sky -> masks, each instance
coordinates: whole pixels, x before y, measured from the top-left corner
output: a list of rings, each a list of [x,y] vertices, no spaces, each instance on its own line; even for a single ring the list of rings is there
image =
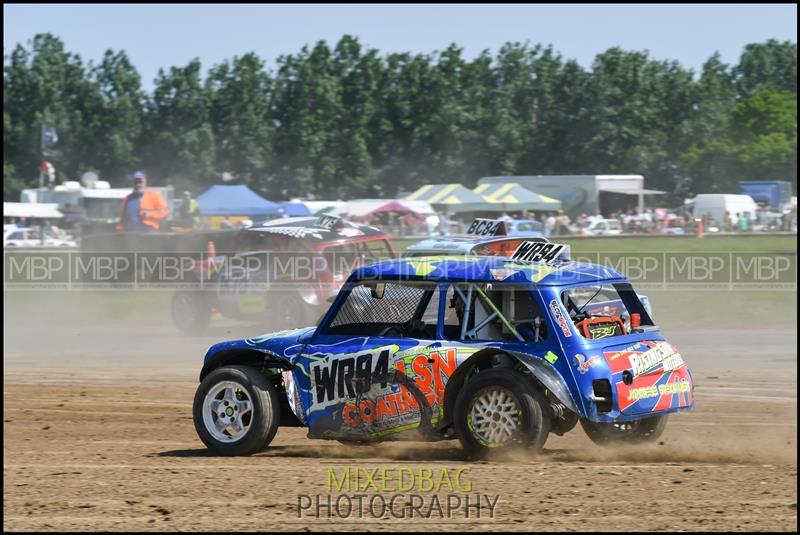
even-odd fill
[[[770,39],[797,41],[797,8],[795,4],[709,5],[587,5],[451,4],[229,5],[73,5],[19,4],[3,6],[4,55],[19,43],[26,45],[35,34],[49,32],[60,38],[68,51],[79,54],[84,61],[100,59],[106,49],[125,50],[142,76],[143,88],[151,90],[159,69],[184,65],[194,58],[200,58],[204,71],[223,61],[254,50],[271,68],[280,55],[298,52],[305,45],[325,40],[332,45],[344,34],[356,35],[362,44],[386,52],[432,53],[455,43],[463,48],[465,57],[471,60],[487,48],[494,55],[505,41],[552,44],[555,50],[589,68],[595,55],[616,45],[628,50],[648,50],[653,58],[675,60],[697,72],[712,53],[719,52],[726,63],[736,63],[745,44]]]

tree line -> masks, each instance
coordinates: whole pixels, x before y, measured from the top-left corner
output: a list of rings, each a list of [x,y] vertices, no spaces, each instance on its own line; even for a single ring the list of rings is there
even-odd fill
[[[456,44],[432,54],[387,53],[365,47],[354,37],[345,34],[333,47],[322,41],[277,59],[274,69],[252,51],[203,70],[199,60],[160,70],[150,93],[143,90],[139,73],[124,51],[107,50],[99,63],[86,63],[56,36],[41,33],[4,56],[4,200],[17,200],[21,188],[38,186],[41,124],[56,128],[59,140],[51,157],[60,179],[76,180],[88,170],[117,186],[125,186],[133,169],[145,169],[154,184],[171,184],[198,192],[227,176],[276,201],[302,195],[325,199],[392,196],[427,183],[460,182],[471,187],[480,176],[548,174],[644,174],[648,187],[665,190],[677,198],[692,193],[735,190],[742,179],[797,180],[796,43],[772,40],[745,45],[737,65],[726,65],[716,53],[696,73],[674,61],[656,60],[646,52],[612,48],[596,56],[589,70],[547,46],[508,42],[494,55],[487,51],[468,61]]]

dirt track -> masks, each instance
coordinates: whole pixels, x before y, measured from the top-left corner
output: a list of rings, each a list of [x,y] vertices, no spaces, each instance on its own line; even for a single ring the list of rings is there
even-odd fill
[[[4,325],[4,530],[160,530],[400,529],[420,532],[434,529],[505,530],[797,530],[797,476],[796,331],[712,333],[715,343],[697,333],[667,333],[692,366],[697,384],[697,411],[672,417],[661,443],[652,447],[610,451],[591,444],[579,427],[564,437],[551,436],[540,459],[514,457],[497,462],[464,463],[457,442],[394,444],[350,448],[334,442],[309,440],[302,429],[280,429],[271,449],[251,458],[208,458],[192,427],[191,405],[202,353],[212,342],[253,332],[252,328],[217,327],[207,337],[191,339],[175,334],[170,325],[140,327],[129,325],[51,329],[43,337],[36,321]],[[445,519],[355,517],[329,520],[323,508],[321,519],[306,510],[299,519],[298,494],[326,495],[326,471],[386,467],[467,469],[473,495],[501,496],[492,517],[466,518],[462,509]]]

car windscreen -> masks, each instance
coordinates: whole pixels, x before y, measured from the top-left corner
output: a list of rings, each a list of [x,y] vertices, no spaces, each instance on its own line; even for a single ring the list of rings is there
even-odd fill
[[[238,236],[235,249],[235,253],[239,254],[253,252],[307,252],[308,248],[301,240],[291,236],[250,230],[243,232]]]
[[[629,283],[620,284],[586,285],[567,289],[561,292],[561,300],[576,328],[581,335],[588,339],[598,339],[626,335],[648,326],[655,325],[640,299]]]

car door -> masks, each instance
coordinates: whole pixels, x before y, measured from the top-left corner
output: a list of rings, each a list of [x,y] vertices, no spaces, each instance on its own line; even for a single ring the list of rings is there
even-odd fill
[[[297,362],[298,384],[306,385],[301,394],[310,436],[325,438],[367,439],[418,428],[429,423],[434,414],[438,415],[438,407],[432,406],[438,384],[433,373],[434,367],[448,364],[446,352],[437,351],[436,322],[426,325],[423,319],[432,307],[434,318],[438,318],[439,300],[432,298],[440,292],[435,284],[386,284],[384,293],[378,298],[364,285],[355,285],[344,290],[347,294],[333,305],[339,309],[323,322],[315,335],[304,348]]]

